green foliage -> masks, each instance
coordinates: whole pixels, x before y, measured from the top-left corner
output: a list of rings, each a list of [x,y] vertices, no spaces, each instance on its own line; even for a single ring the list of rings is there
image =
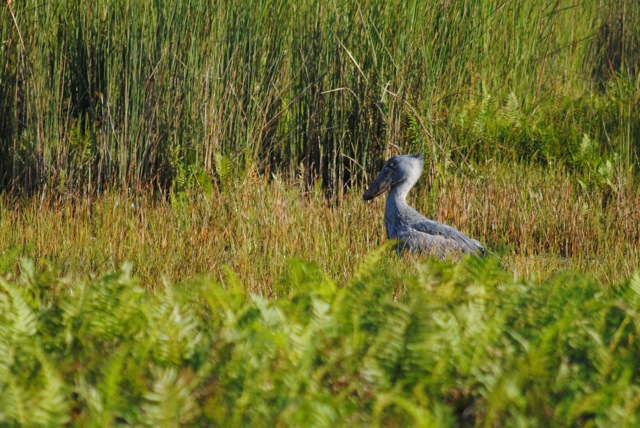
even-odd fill
[[[379,264],[384,252],[372,253],[352,282],[339,288],[315,265],[293,260],[274,300],[252,294],[232,282],[226,287],[203,277],[179,285],[164,284],[146,292],[129,273],[129,268],[91,279],[58,278],[35,274],[32,263],[22,261],[18,278],[6,272],[0,279],[0,422],[9,426],[76,424],[86,426],[134,425],[309,426],[451,426],[463,424],[514,426],[584,425],[631,426],[638,424],[640,304],[640,273],[608,291],[587,277],[566,273],[539,284],[513,279],[491,259],[466,259],[457,265],[432,261],[418,267],[416,276],[399,275]]]
[[[217,152],[214,156],[214,162],[216,175],[220,184],[220,187],[224,189],[229,183],[231,171],[231,161],[228,157],[224,156]]]
[[[565,97],[559,98],[556,104],[527,106],[513,92],[501,98],[485,94],[479,102],[471,101],[458,109],[451,123],[453,139],[459,143],[460,152],[464,158],[505,161],[515,163],[533,163],[548,167],[560,166],[576,173],[578,179],[586,190],[613,188],[615,176],[620,172],[633,168],[637,160],[637,150],[634,142],[637,137],[634,124],[640,120],[638,113],[629,107],[638,103],[638,89],[622,82],[608,84],[608,97],[593,95],[576,99]],[[627,124],[620,128],[621,123]]]
[[[389,151],[426,151],[438,163],[461,151],[474,155],[465,160],[483,162],[486,154],[508,157],[568,159],[585,132],[601,145],[606,161],[614,151],[626,165],[638,164],[638,68],[640,53],[640,8],[635,0],[584,2],[561,0],[548,4],[533,0],[506,2],[496,0],[435,2],[392,0],[314,2],[307,0],[235,1],[221,2],[213,9],[209,0],[133,2],[114,0],[93,3],[61,0],[44,4],[34,0],[7,3],[0,8],[0,189],[37,190],[47,186],[66,192],[98,193],[106,188],[161,189],[179,188],[200,172],[225,177],[220,159],[236,159],[241,152],[265,172],[281,171],[293,177],[303,164],[307,188],[320,181],[330,194],[338,194],[374,171]],[[489,93],[500,101],[499,116],[494,108],[473,117],[476,129],[465,139],[444,124],[461,122],[467,103],[483,104]],[[564,115],[567,104],[576,114]]]

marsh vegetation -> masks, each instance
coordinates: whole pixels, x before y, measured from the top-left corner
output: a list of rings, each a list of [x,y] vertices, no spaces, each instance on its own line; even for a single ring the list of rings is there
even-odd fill
[[[635,1],[384,1],[315,3],[308,1],[105,1],[8,2],[0,6],[0,425],[259,425],[280,426],[581,425],[632,426],[638,423],[638,359],[640,228],[640,4]],[[363,203],[363,189],[389,155],[419,152],[425,155],[425,173],[408,199],[417,210],[482,241],[500,257],[443,263],[422,257],[397,257],[385,244],[381,202]]]

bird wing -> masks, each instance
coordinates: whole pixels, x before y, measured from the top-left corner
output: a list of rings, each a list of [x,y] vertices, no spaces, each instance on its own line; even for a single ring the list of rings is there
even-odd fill
[[[459,246],[464,252],[478,252],[484,255],[485,249],[478,241],[468,237],[454,228],[433,220],[425,219],[421,221],[410,225],[411,228],[419,232],[434,236],[439,236],[448,240],[452,241],[453,246]]]

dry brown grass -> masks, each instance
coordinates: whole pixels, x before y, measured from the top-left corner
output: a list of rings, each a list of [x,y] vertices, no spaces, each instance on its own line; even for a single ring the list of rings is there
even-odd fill
[[[504,254],[504,259],[520,273],[535,273],[543,278],[559,269],[570,268],[591,273],[607,284],[626,277],[638,267],[640,238],[640,190],[619,174],[616,186],[586,190],[568,173],[549,168],[533,167],[506,168],[502,166],[491,165],[468,177],[454,176],[437,191],[437,200],[425,208],[433,217],[453,225],[484,241]],[[427,195],[424,188],[417,200],[425,200]]]
[[[143,196],[133,197],[120,193],[107,194],[96,199],[51,199],[44,195],[15,201],[4,195],[0,200],[0,251],[16,246],[21,254],[52,265],[64,273],[84,274],[109,270],[129,260],[145,286],[154,287],[164,277],[177,281],[199,274],[206,274],[225,281],[233,271],[250,290],[270,295],[273,283],[285,273],[288,258],[297,258],[318,263],[324,271],[339,282],[346,282],[367,253],[385,242],[383,223],[384,197],[364,204],[359,190],[354,190],[339,200],[328,201],[320,191],[303,192],[298,186],[276,179],[270,181],[247,174],[240,174],[223,192],[216,187],[210,192],[194,191],[180,194],[168,201]],[[485,243],[501,257],[505,266],[517,274],[545,278],[562,269],[570,268],[590,273],[607,284],[625,279],[639,264],[640,189],[629,184],[621,184],[619,188],[583,191],[570,174],[555,170],[530,167],[515,169],[489,164],[470,174],[447,172],[435,177],[431,189],[422,181],[410,196],[410,203],[427,216],[452,225]],[[390,250],[388,268],[412,270],[415,256],[399,260]]]

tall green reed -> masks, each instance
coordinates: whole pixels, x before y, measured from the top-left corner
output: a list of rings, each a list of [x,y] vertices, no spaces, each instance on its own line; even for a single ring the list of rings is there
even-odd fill
[[[71,1],[45,2],[30,0],[19,3],[7,2],[0,10],[0,187],[32,190],[48,187],[64,191],[98,192],[111,187],[168,190],[183,171],[214,173],[220,156],[260,165],[264,171],[280,170],[302,178],[308,186],[320,181],[331,194],[338,194],[376,169],[381,158],[392,152],[424,150],[432,165],[446,163],[475,137],[460,141],[451,135],[447,120],[471,100],[516,94],[526,113],[555,108],[562,96],[571,102],[619,77],[636,88],[622,100],[616,116],[621,134],[619,151],[628,165],[634,163],[638,142],[633,105],[638,100],[637,71],[640,11],[633,1],[578,3],[566,0],[549,3],[458,0],[440,3],[386,1],[313,3],[305,0],[294,1],[189,2],[104,0],[85,4]],[[595,126],[603,136],[610,130],[588,115],[579,119],[581,127]],[[548,128],[570,126],[559,119]]]

